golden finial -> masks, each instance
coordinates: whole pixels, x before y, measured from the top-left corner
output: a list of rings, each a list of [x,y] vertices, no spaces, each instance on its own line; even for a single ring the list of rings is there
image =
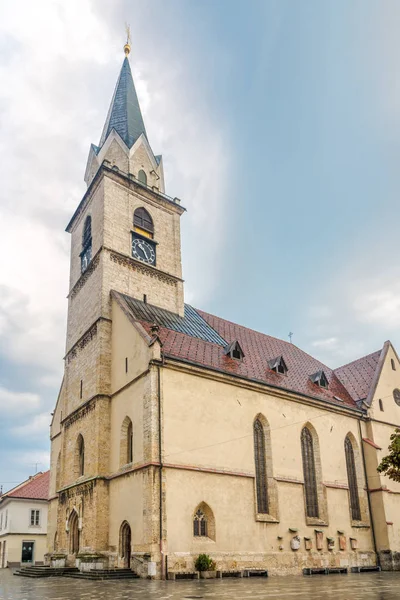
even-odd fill
[[[130,26],[126,23],[125,25],[127,37],[126,43],[124,46],[124,52],[126,56],[128,56],[131,50],[131,44],[130,46],[131,41],[131,37]]]

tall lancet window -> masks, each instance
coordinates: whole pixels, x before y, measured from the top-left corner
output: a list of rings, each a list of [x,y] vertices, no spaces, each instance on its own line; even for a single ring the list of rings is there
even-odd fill
[[[268,492],[267,481],[266,458],[265,437],[264,428],[260,420],[256,419],[253,426],[255,465],[256,483],[257,507],[257,513],[264,514],[268,514]]]
[[[357,521],[361,520],[361,514],[360,507],[358,490],[356,469],[353,445],[352,444],[349,436],[346,436],[345,441],[345,451],[347,472],[349,489],[350,503],[350,507],[351,515],[353,520]]]
[[[87,216],[84,225],[82,244],[81,261],[81,269],[82,273],[86,271],[91,261],[92,257],[92,245],[91,222],[91,216]]]
[[[301,443],[303,467],[306,504],[306,511],[307,517],[319,517],[318,498],[316,474],[314,451],[313,438],[310,430],[306,427],[304,427],[301,433]]]

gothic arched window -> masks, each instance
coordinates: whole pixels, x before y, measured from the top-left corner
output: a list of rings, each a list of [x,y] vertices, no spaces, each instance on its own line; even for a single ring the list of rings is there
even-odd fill
[[[127,415],[123,421],[121,428],[120,449],[120,466],[123,466],[129,463],[133,463],[133,427],[131,419]]]
[[[138,181],[147,186],[147,176],[144,170],[139,170],[138,175]]]
[[[265,437],[264,428],[260,420],[256,419],[253,426],[254,444],[255,467],[256,483],[257,507],[257,513],[264,514],[268,514],[268,494],[267,479],[266,460]]]
[[[195,537],[200,536],[207,537],[207,520],[206,516],[203,511],[199,509],[195,514],[193,522],[193,532]]]
[[[304,427],[301,433],[301,441],[302,457],[304,478],[306,505],[306,513],[307,517],[319,517],[318,498],[316,473],[314,451],[314,446],[312,434],[308,428]]]
[[[154,226],[153,221],[150,215],[146,209],[142,207],[135,209],[134,216],[134,231],[144,236],[149,238],[153,238],[154,234]]]
[[[87,216],[84,225],[83,235],[82,242],[82,251],[80,255],[81,257],[81,269],[82,273],[87,269],[91,261],[92,255],[92,245],[91,222],[91,216]]]
[[[357,478],[354,451],[352,443],[348,435],[345,439],[345,451],[347,472],[349,489],[350,505],[352,520],[357,521],[361,521],[361,514],[358,490]]]

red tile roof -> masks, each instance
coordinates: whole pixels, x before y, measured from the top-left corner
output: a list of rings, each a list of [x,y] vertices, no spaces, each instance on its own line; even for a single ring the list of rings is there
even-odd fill
[[[383,350],[379,350],[336,369],[334,372],[349,392],[352,397],[355,401],[364,399],[368,396],[381,354]]]
[[[225,355],[221,345],[162,325],[162,312],[169,312],[156,309],[160,318],[155,321],[159,323],[159,335],[165,355],[198,365],[285,389],[339,405],[344,404],[353,408],[358,408],[352,397],[332,370],[291,343],[263,334],[196,309],[198,315],[228,343],[237,340],[244,352],[243,360],[233,359]],[[147,321],[143,319],[143,312],[137,311],[138,300],[125,306],[135,319],[140,322],[151,337],[151,326],[155,320]],[[268,361],[282,355],[288,369],[287,374],[279,374],[270,369]],[[328,389],[321,388],[310,380],[310,376],[320,370],[324,371],[329,383]],[[122,295],[116,294],[117,299],[124,301]]]
[[[3,497],[30,499],[43,500],[47,500],[49,496],[49,492],[50,470],[43,473],[39,473],[3,495]]]

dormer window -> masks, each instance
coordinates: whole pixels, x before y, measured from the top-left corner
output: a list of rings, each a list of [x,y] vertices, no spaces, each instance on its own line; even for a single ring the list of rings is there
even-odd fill
[[[224,348],[224,354],[234,359],[240,360],[244,357],[244,353],[238,341],[234,341]]]
[[[85,272],[89,265],[91,261],[92,257],[92,246],[91,223],[91,216],[87,216],[85,221],[83,234],[82,245],[82,251],[80,255],[81,259],[81,273]]]
[[[284,360],[282,356],[279,356],[267,362],[271,370],[275,371],[276,373],[285,374],[287,374],[286,373],[288,369]]]
[[[320,387],[324,388],[328,388],[328,381],[326,376],[324,372],[322,370],[317,372],[310,376],[311,381]]]

